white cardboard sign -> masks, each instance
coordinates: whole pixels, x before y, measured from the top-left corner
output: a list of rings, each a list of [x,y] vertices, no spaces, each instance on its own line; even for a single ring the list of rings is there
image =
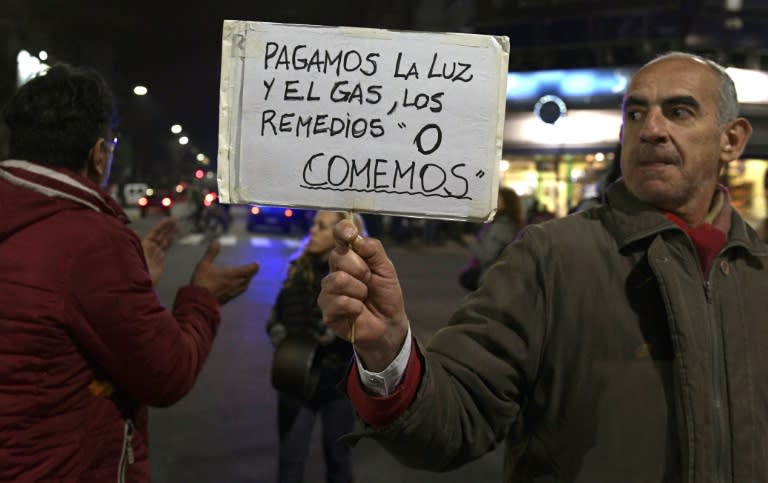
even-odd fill
[[[281,24],[226,20],[223,27],[218,167],[218,180],[221,200],[226,203],[248,203],[356,211],[461,220],[486,220],[495,210],[499,178],[498,163],[501,158],[509,43],[506,37],[465,34],[402,32],[374,29]]]

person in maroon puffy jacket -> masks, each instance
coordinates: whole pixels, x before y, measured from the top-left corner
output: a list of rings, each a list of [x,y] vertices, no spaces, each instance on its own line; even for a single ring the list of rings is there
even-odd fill
[[[9,159],[0,162],[0,295],[0,481],[149,481],[147,406],[169,406],[189,393],[208,355],[219,323],[221,305],[245,291],[258,268],[257,263],[225,268],[212,265],[220,246],[214,241],[194,268],[189,285],[179,289],[172,311],[162,306],[153,287],[162,272],[164,257],[175,235],[175,219],[165,218],[141,240],[126,226],[128,219],[118,204],[104,190],[116,144],[112,95],[103,78],[93,71],[60,65],[29,81],[16,92],[3,112],[10,134]]]

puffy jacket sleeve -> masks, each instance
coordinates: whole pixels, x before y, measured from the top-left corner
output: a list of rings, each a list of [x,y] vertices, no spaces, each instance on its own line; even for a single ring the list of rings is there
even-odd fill
[[[88,356],[105,370],[110,380],[117,388],[139,403],[156,406],[166,406],[176,402],[191,390],[209,352],[220,321],[219,303],[207,289],[188,286],[178,290],[172,313],[162,305],[152,285],[139,238],[130,230],[121,226],[120,230],[107,230],[85,237],[83,243],[71,256],[70,269],[67,278],[72,299],[71,312],[68,318],[74,336]]]
[[[489,270],[479,290],[468,296],[446,326],[434,334],[424,351],[424,369],[418,392],[411,406],[398,420],[382,428],[367,427],[360,433],[350,436],[353,441],[362,436],[375,438],[401,462],[409,466],[436,471],[450,470],[482,456],[504,439],[517,417],[536,378],[547,324],[547,291],[536,251],[542,240],[535,240],[531,230],[527,230],[520,241],[511,245]]]

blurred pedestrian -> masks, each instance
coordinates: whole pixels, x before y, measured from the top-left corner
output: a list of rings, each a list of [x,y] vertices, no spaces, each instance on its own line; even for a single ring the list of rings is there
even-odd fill
[[[477,234],[463,234],[462,238],[471,256],[467,264],[462,270],[459,277],[460,284],[466,289],[472,291],[477,289],[479,279],[486,269],[493,264],[506,246],[513,241],[517,234],[524,227],[524,218],[522,205],[519,197],[513,189],[508,187],[500,187],[498,193],[497,211],[494,218],[490,223],[486,223]]]
[[[526,215],[525,221],[526,225],[539,224],[556,218],[555,213],[549,210],[546,205],[537,199],[534,199],[528,209]]]
[[[282,361],[281,352],[291,351],[289,355],[291,362],[297,358],[295,353],[301,351],[304,355],[298,358],[302,362],[306,360],[315,361],[312,365],[301,364],[272,368],[272,381],[278,391],[278,426],[279,440],[278,483],[297,483],[302,481],[314,423],[318,416],[322,421],[323,454],[326,466],[326,482],[331,483],[347,483],[352,481],[349,446],[337,442],[338,438],[352,430],[355,416],[350,402],[337,386],[343,379],[352,356],[352,345],[345,340],[337,337],[322,321],[322,315],[316,302],[321,288],[321,281],[328,273],[328,256],[335,244],[332,228],[345,214],[332,211],[317,211],[313,224],[297,257],[291,262],[287,276],[278,295],[267,325],[267,330],[276,349],[275,364]],[[362,218],[355,214],[355,225],[361,233],[365,233]],[[297,367],[300,374],[285,373]],[[310,382],[306,380],[314,375],[315,379]],[[311,374],[306,369],[317,372]]]
[[[202,219],[205,208],[204,199],[205,194],[202,184],[198,179],[193,180],[188,189],[188,204],[191,208],[191,211],[186,215],[191,217],[194,232],[203,232],[203,226]]]
[[[749,121],[739,116],[735,85],[723,66],[701,57],[675,51],[647,63],[632,77],[623,100],[621,182],[614,183],[600,207],[528,227],[485,274],[478,289],[467,297],[445,326],[425,345],[414,338],[396,272],[379,241],[359,236],[353,225],[342,221],[335,227],[336,245],[329,259],[331,269],[318,300],[326,323],[341,337],[350,338],[354,326],[355,361],[347,378],[347,391],[364,425],[349,441],[367,437],[378,441],[403,464],[435,471],[450,470],[478,458],[505,441],[504,482],[763,482],[768,474],[768,329],[764,320],[768,309],[768,249],[731,204],[727,188],[717,183],[724,166],[740,158],[753,130]]]
[[[595,196],[589,197],[582,200],[569,212],[572,213],[585,210],[603,203],[604,199],[609,187],[621,177],[621,167],[620,163],[621,153],[621,146],[619,143],[614,151],[614,155],[610,165],[598,182]]]
[[[190,391],[205,362],[220,321],[220,306],[246,290],[258,264],[226,269],[212,265],[220,247],[213,243],[194,268],[189,285],[178,290],[172,312],[163,307],[153,287],[162,273],[164,259],[175,233],[175,220],[166,217],[141,240],[126,226],[128,219],[116,201],[104,191],[116,143],[113,97],[102,77],[90,70],[60,65],[27,82],[15,93],[3,113],[10,132],[9,160],[0,162],[0,313],[0,481],[149,481],[147,405],[168,407]]]

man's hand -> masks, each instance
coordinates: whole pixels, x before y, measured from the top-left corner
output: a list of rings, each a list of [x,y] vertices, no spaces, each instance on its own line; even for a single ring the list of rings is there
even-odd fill
[[[169,247],[172,243],[176,232],[177,224],[175,218],[170,217],[166,217],[159,222],[143,237],[141,241],[153,286],[156,285],[163,271],[165,256]]]
[[[191,285],[207,288],[222,305],[242,293],[247,289],[252,278],[257,272],[260,264],[255,263],[234,267],[216,267],[213,263],[220,250],[220,245],[219,241],[213,241],[194,269],[191,279]]]
[[[393,265],[387,256],[379,240],[360,237],[354,224],[347,220],[342,220],[334,226],[336,245],[329,258],[331,273],[324,278],[318,302],[323,314],[323,321],[340,337],[350,341],[352,324],[355,324],[355,351],[368,371],[379,372],[387,367],[399,353],[408,331],[408,322],[405,312],[402,291]]]

